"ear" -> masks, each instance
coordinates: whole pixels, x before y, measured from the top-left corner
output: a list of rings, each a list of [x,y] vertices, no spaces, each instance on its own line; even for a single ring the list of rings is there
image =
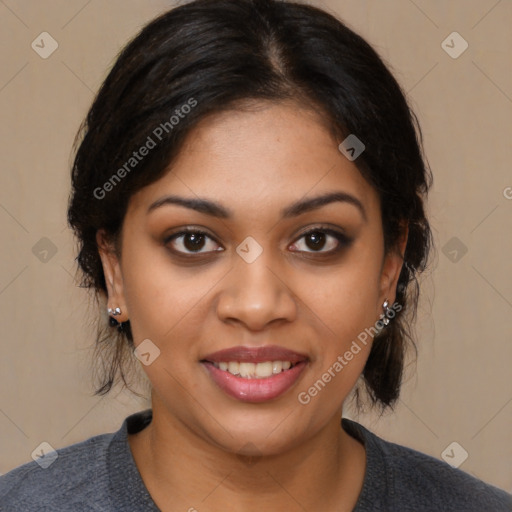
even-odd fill
[[[391,306],[395,301],[397,284],[404,261],[404,255],[407,243],[408,235],[408,225],[403,223],[401,230],[402,234],[395,247],[393,248],[385,255],[381,272],[379,298],[378,309],[378,314],[382,314],[382,305],[387,298]]]
[[[102,264],[108,295],[108,308],[120,308],[121,314],[114,317],[119,322],[124,322],[128,320],[129,316],[124,295],[123,280],[119,258],[113,244],[108,238],[105,230],[102,229],[97,231],[96,238],[98,249]]]

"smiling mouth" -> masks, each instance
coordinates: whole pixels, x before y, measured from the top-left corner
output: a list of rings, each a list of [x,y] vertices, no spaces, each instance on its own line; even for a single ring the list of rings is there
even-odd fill
[[[286,371],[298,364],[290,361],[284,361],[278,360],[276,361],[267,361],[255,363],[251,362],[241,362],[237,361],[221,362],[211,362],[215,367],[223,371],[229,372],[232,375],[246,379],[261,379],[268,378]]]
[[[229,396],[243,402],[261,403],[276,399],[283,395],[296,384],[307,365],[307,359],[294,363],[287,361],[263,361],[259,363],[231,361],[227,362],[215,362],[202,360],[201,362],[214,383]],[[221,369],[221,364],[223,369],[227,366],[226,370]],[[274,374],[274,362],[276,371]]]
[[[210,354],[199,361],[216,387],[232,398],[244,402],[260,403],[278,399],[293,387],[298,381],[309,363],[309,359],[305,354],[301,354],[279,346],[270,345],[258,347],[249,347],[243,346],[233,347]]]

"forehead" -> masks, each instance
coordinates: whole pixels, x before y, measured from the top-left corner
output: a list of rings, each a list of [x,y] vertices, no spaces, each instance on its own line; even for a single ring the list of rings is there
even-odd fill
[[[302,108],[296,104],[277,104],[259,103],[246,110],[230,110],[204,118],[189,134],[179,154],[166,174],[156,182],[139,191],[132,199],[132,208],[143,208],[166,193],[180,194],[189,197],[207,197],[229,205],[232,210],[253,208],[255,214],[263,208],[279,208],[300,198],[336,190],[353,195],[363,202],[370,211],[378,207],[378,198],[374,189],[362,176],[355,163],[348,160],[338,149],[339,144],[316,112]]]

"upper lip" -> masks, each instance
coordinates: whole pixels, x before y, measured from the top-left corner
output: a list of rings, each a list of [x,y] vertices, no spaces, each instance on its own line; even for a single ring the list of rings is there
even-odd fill
[[[267,345],[258,347],[237,346],[215,352],[205,356],[202,360],[216,363],[233,361],[244,362],[249,362],[256,363],[270,361],[289,361],[294,364],[308,359],[307,356],[276,345]]]

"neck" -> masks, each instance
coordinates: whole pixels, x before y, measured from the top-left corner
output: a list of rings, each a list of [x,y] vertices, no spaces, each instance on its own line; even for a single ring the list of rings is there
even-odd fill
[[[365,468],[365,448],[340,427],[341,415],[335,417],[311,439],[278,455],[260,456],[242,456],[222,449],[165,413],[165,409],[153,399],[153,419],[150,425],[138,434],[128,436],[135,461],[145,484],[154,501],[163,512],[178,510],[226,511],[226,504],[230,503],[230,509],[250,512],[262,510],[277,511],[329,510],[350,511],[355,505],[363,483]]]

